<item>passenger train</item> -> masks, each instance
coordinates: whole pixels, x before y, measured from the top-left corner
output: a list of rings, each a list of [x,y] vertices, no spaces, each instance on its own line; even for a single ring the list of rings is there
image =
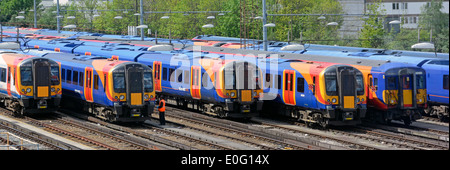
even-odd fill
[[[356,111],[352,113],[355,118],[347,118],[357,120],[364,117],[365,108],[367,103],[369,117],[386,122],[390,122],[390,120],[401,120],[408,125],[413,121],[421,117],[416,114],[423,111],[426,93],[426,85],[416,86],[422,82],[426,82],[425,78],[421,77],[425,72],[413,65],[405,65],[389,63],[376,66],[372,65],[368,66],[352,65],[351,63],[341,62],[344,66],[357,68],[362,76],[356,76],[359,78],[353,78],[359,82],[363,81],[364,92],[361,97],[360,93],[354,98]],[[154,55],[156,57],[150,60],[159,60],[156,58],[164,58],[171,59],[180,54],[189,54],[185,51],[153,52],[146,52],[148,47],[142,46],[136,46],[128,44],[113,44],[62,39],[48,41],[32,40],[26,44],[30,47],[73,53],[92,55],[109,56],[132,61],[145,62],[144,64],[155,67],[151,61],[144,61],[146,55],[150,56]],[[305,121],[312,122],[324,125],[329,123],[323,123],[331,120],[327,117],[323,116],[328,114],[312,114],[311,109],[315,109],[320,110],[320,107],[305,107],[310,111],[304,112],[300,111],[301,109],[289,106],[285,101],[292,103],[295,99],[288,99],[284,97],[288,96],[292,97],[303,94],[298,92],[294,95],[290,95],[284,91],[280,91],[282,95],[273,101],[285,103],[283,111]],[[216,106],[210,104],[200,107],[205,111],[217,114]],[[404,86],[389,87],[390,84],[385,81],[385,77],[394,77],[398,77],[389,81],[401,84],[403,80]],[[192,103],[178,97],[174,97],[175,103],[179,105],[187,105],[182,102]],[[166,86],[167,90],[165,95],[170,96],[179,92]],[[283,82],[294,82],[291,78],[286,78],[281,71],[278,76],[282,75]],[[328,108],[342,108],[338,101],[345,101],[336,97],[337,104]],[[345,113],[345,111],[339,114],[338,118],[342,118],[347,119],[341,115],[349,116],[351,112]],[[316,96],[317,100],[325,109],[324,101],[320,100],[320,96]],[[293,58],[289,61],[298,64],[300,60]],[[346,85],[338,85],[336,89],[343,90]],[[312,62],[317,64],[321,62],[316,62],[303,60],[304,63]],[[256,99],[259,95],[258,91],[253,97]],[[272,62],[279,62],[282,66],[283,61],[269,61]],[[317,67],[323,67],[325,61]],[[267,78],[263,75],[255,78]],[[299,101],[299,104],[303,104],[302,108],[306,104]],[[211,80],[215,80],[211,76],[215,74],[210,75]],[[332,98],[330,98],[331,103],[334,103]],[[352,74],[358,74],[354,70]],[[180,85],[178,89],[184,89]],[[210,60],[220,60],[216,58]],[[257,103],[256,108],[260,108]],[[168,74],[172,78],[172,74]],[[171,70],[176,70],[176,67]],[[261,71],[266,73],[266,70]],[[343,122],[343,119],[338,120]]]
[[[295,49],[295,45],[291,45],[286,42],[270,42],[268,51],[298,54],[306,54],[330,56],[336,57],[373,60],[382,60],[394,63],[405,63],[414,65],[423,69],[427,72],[426,76],[427,96],[427,105],[424,113],[437,116],[442,120],[448,121],[449,91],[448,83],[449,65],[448,54],[438,53],[433,53],[410,51],[376,49],[372,49],[352,47],[346,47],[308,44],[302,47],[306,48]],[[203,36],[205,35],[193,38],[194,44],[205,46],[217,46],[223,48],[228,48],[224,44],[236,43],[240,42],[240,39],[227,37],[213,36]],[[257,45],[245,45],[241,44],[240,47],[251,49],[262,49],[259,40]],[[251,43],[255,41],[247,41]]]
[[[60,64],[52,59],[44,58],[28,55],[20,54],[16,52],[7,50],[0,50],[0,105],[10,110],[14,111],[14,115],[21,116],[31,114],[37,114],[54,112],[58,109],[61,100],[62,90],[60,75]]]
[[[155,90],[152,70],[147,66],[139,63],[127,61],[119,61],[112,58],[98,57],[72,54],[41,51],[39,52],[31,51],[28,53],[40,56],[39,58],[57,61],[61,66],[61,80],[63,99],[62,104],[70,108],[80,109],[106,121],[115,122],[143,122],[148,119],[154,108],[155,94]]]

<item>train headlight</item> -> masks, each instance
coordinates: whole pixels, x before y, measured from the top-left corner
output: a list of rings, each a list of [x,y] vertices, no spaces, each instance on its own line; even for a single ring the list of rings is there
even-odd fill
[[[147,100],[149,96],[148,95],[144,95],[144,99]]]
[[[356,98],[356,99],[357,104],[360,100],[359,98]]]
[[[124,95],[120,95],[119,99],[122,100],[124,99]]]
[[[418,99],[420,103],[421,101],[422,103],[422,99]]]
[[[51,92],[55,92],[55,88],[52,87],[51,90]]]
[[[22,92],[25,92],[25,89],[22,89]]]
[[[364,98],[362,98],[361,101],[364,102]]]
[[[391,100],[391,103],[394,103],[394,100]]]
[[[330,102],[330,99],[327,99],[327,102]]]
[[[235,93],[233,92],[232,92],[229,94],[233,97],[235,97]]]
[[[28,89],[26,90],[28,93],[32,91],[31,90],[30,88],[26,88]]]
[[[337,102],[336,98],[333,98],[332,101],[332,103],[336,103]]]
[[[153,95],[150,95],[150,99],[153,99]]]
[[[59,90],[61,89],[57,88],[57,92],[61,91]]]

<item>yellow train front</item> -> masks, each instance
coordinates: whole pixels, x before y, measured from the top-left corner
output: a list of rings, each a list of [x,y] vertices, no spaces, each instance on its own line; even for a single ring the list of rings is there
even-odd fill
[[[20,54],[9,51],[0,51],[0,104],[7,109],[14,111],[15,115],[22,115],[40,113],[49,113],[57,110],[60,104],[62,91],[60,76],[60,65],[52,59],[43,58],[30,55]]]
[[[48,53],[43,57],[52,59],[61,63],[63,98],[62,104],[68,107],[81,109],[99,118],[112,122],[142,122],[148,119],[154,108],[155,92],[153,86],[152,70],[147,66],[139,63],[127,61],[119,61],[102,57],[82,56],[78,56],[73,54],[59,53]]]

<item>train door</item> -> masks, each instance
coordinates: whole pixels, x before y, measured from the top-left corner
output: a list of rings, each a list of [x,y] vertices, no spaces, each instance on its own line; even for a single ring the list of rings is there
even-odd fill
[[[7,91],[9,96],[11,96],[11,67],[8,67],[7,76]]]
[[[372,74],[369,74],[368,77],[367,87],[368,87],[366,91],[367,91],[368,95],[368,99],[371,100],[373,99],[373,94],[375,91],[373,83],[373,78]]]
[[[338,79],[339,85],[338,83],[339,95],[339,99],[341,106],[345,109],[354,109],[355,107],[356,89],[356,81],[355,74],[354,70],[346,69],[341,69],[339,75]]]
[[[155,91],[158,92],[162,92],[161,79],[161,73],[162,75],[161,68],[162,70],[161,66],[161,62],[157,61],[156,61],[152,64],[154,64],[153,68],[154,74],[153,72],[155,83]]]
[[[86,67],[85,70],[85,85],[84,92],[86,101],[91,102],[93,102],[93,91],[92,87],[93,81],[93,68],[89,67]]]
[[[34,73],[33,77],[35,81],[34,88],[34,97],[49,97],[50,95],[50,80],[50,65],[47,61],[35,60],[33,62],[34,68],[33,73]]]
[[[201,99],[201,94],[200,92],[201,88],[200,84],[201,80],[201,67],[199,66],[192,66],[191,69],[191,79],[190,83],[191,89],[190,87],[191,92],[191,96],[195,99]]]
[[[415,76],[411,73],[410,72],[409,74],[407,69],[401,69],[399,72],[399,82],[400,80],[399,87],[399,97],[402,104],[401,105],[402,108],[409,108],[414,107],[414,100],[413,96],[415,96],[413,93],[415,92],[414,83],[412,82],[415,82],[414,79]]]
[[[295,79],[295,71],[291,70],[284,70],[283,83],[283,99],[286,104],[291,105],[295,105],[295,94],[293,88],[295,84],[294,77]]]
[[[129,65],[127,66],[126,75],[127,97],[127,101],[128,105],[142,105],[144,101],[143,96],[144,89],[143,80],[143,68],[138,65],[138,66],[134,65]]]

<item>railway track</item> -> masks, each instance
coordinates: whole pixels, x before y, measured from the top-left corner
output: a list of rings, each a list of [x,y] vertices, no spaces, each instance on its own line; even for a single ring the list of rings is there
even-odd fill
[[[166,107],[166,115],[182,121],[186,125],[186,121],[197,126],[191,125],[187,125],[190,128],[207,133],[219,136],[228,138],[236,141],[241,142],[255,146],[261,149],[268,150],[292,149],[297,150],[324,149],[325,148],[312,145],[308,143],[305,143],[286,138],[283,136],[266,133],[263,129],[252,126],[248,124],[224,119],[220,119],[205,115],[199,114],[195,112],[191,112],[173,107]],[[169,115],[167,111],[167,110],[170,110]],[[218,131],[223,131],[219,134]]]

